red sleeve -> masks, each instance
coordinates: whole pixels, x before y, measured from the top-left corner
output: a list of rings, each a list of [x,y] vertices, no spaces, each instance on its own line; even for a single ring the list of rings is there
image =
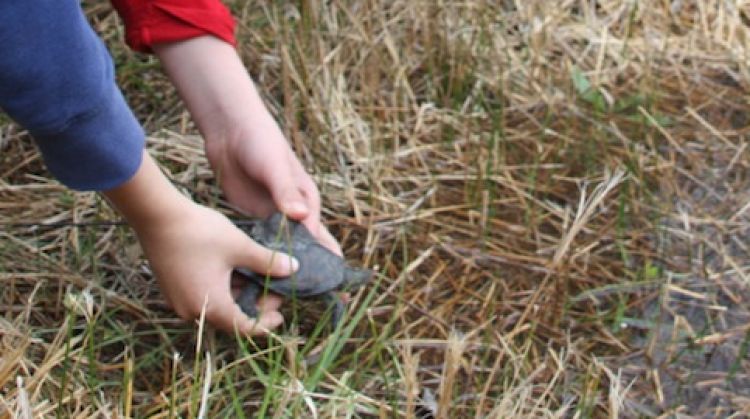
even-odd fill
[[[231,44],[236,45],[234,34],[235,22],[227,8],[218,0],[111,0],[112,4],[124,21],[126,29],[126,41],[132,49],[143,52],[151,52],[151,46],[156,43],[179,41],[203,35],[212,35]]]

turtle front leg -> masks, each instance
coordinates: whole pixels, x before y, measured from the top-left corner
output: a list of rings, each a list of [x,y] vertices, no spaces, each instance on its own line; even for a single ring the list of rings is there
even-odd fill
[[[343,301],[337,293],[329,292],[323,297],[329,308],[333,307],[332,308],[331,322],[333,329],[335,329],[343,317],[345,310],[345,305]]]
[[[236,301],[245,314],[246,314],[251,318],[258,318],[258,312],[256,304],[257,303],[258,295],[261,289],[255,282],[249,281],[247,284],[242,290]]]

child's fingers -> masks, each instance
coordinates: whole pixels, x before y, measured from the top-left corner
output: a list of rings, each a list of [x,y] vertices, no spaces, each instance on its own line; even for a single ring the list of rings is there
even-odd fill
[[[236,303],[231,298],[227,292],[226,298],[220,298],[214,299],[214,304],[207,308],[206,319],[211,325],[228,333],[233,333],[236,331],[244,335],[249,335],[258,336],[267,334],[267,332],[279,326],[283,323],[283,317],[278,311],[266,309],[273,307],[273,302],[267,302],[263,303],[256,319],[249,318]]]
[[[320,243],[327,248],[338,255],[343,257],[343,253],[339,243],[328,230],[328,229],[323,226],[320,227],[319,232],[317,237]]]
[[[268,173],[265,177],[265,183],[272,196],[274,202],[281,212],[293,219],[298,220],[308,217],[312,212],[311,203],[308,197],[303,194],[298,185],[298,181],[295,177],[290,164],[283,167],[279,167],[275,168],[274,173]]]
[[[263,295],[263,290],[257,300],[256,306],[259,311],[278,311],[281,306],[283,302],[282,297],[276,294],[270,293]],[[232,297],[235,301],[241,293],[241,288],[231,289]]]
[[[283,301],[280,296],[272,293],[268,293],[259,297],[257,303],[257,307],[259,311],[277,311],[281,306]],[[242,289],[246,282],[244,279],[241,284],[238,283],[237,285],[233,284],[230,291],[232,296],[233,300],[236,300],[241,295]]]
[[[282,298],[276,294],[268,294],[260,297],[257,302],[258,310],[262,312],[269,312],[278,311],[282,304]]]
[[[320,221],[320,209],[321,205],[319,192],[316,185],[312,179],[304,170],[301,165],[297,162],[291,170],[296,173],[301,193],[304,197],[308,206],[309,210],[307,214],[304,218],[296,218],[296,220],[301,221],[314,236],[318,236],[322,227]]]
[[[298,269],[299,263],[296,259],[282,252],[274,251],[264,247],[252,240],[239,230],[237,230],[241,236],[237,238],[237,242],[231,260],[234,266],[246,268],[263,275],[269,275],[273,277],[284,277],[289,276]]]

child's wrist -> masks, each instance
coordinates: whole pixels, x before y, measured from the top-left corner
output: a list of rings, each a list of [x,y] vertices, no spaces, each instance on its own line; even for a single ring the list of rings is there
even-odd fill
[[[119,212],[136,231],[143,231],[162,224],[179,216],[195,204],[186,197],[180,194],[178,190],[171,184],[148,154],[144,150],[144,156],[141,166],[136,173],[130,180],[114,189],[102,192]]]

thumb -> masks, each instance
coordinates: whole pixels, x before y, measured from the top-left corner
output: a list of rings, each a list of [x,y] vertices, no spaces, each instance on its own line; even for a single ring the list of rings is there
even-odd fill
[[[273,277],[287,277],[294,273],[299,267],[299,262],[293,257],[285,253],[272,250],[262,246],[237,229],[239,235],[231,261],[233,267],[239,267],[246,268],[261,275],[269,275]]]
[[[341,247],[339,243],[329,231],[326,227],[321,227],[319,231],[318,239],[321,244],[339,256],[343,256],[343,252]]]
[[[289,217],[295,220],[300,220],[306,218],[309,214],[311,210],[306,198],[300,189],[290,167],[287,166],[276,173],[269,175],[266,183],[275,204],[278,209]]]

